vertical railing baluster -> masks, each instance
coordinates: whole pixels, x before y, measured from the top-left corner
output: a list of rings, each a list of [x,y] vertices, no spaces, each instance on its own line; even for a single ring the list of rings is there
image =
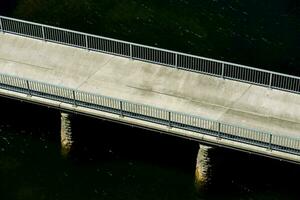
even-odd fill
[[[226,64],[222,63],[221,75],[221,79],[222,77],[224,80],[224,75],[225,65]]]
[[[43,25],[42,28],[42,36],[44,41],[46,41],[45,33],[45,29]]]
[[[130,59],[133,59],[133,52],[132,49],[133,51],[132,45],[130,42]]]
[[[86,47],[86,50],[89,50],[88,40],[88,36],[86,34],[85,36],[85,41],[86,45],[85,43]]]
[[[119,104],[120,104],[120,116],[123,117],[124,117],[123,108],[123,102],[121,100]]]
[[[0,28],[2,33],[4,33],[4,30],[2,22],[2,17],[0,17]]]
[[[172,112],[168,111],[168,119],[169,127],[171,128],[172,127],[171,120],[171,113]]]
[[[177,70],[178,68],[178,53],[175,53],[175,66]]]
[[[75,92],[76,91],[72,90],[73,98],[73,103],[75,108],[77,106],[76,101],[76,97]]]
[[[28,92],[28,96],[31,96],[31,91],[30,87],[29,82],[27,79],[26,82]]]
[[[273,75],[274,74],[270,73],[269,83],[269,87],[271,90],[272,87]]]
[[[221,139],[221,124],[222,123],[218,122],[218,139]]]
[[[272,150],[272,134],[269,134],[269,150]]]

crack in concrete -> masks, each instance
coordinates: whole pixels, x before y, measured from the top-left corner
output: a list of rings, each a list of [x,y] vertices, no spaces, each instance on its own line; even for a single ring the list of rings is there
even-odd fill
[[[11,60],[3,58],[0,57],[0,60],[8,61],[9,62],[21,64],[31,66],[37,68],[49,70],[51,70],[54,68],[52,67],[45,67],[31,64],[23,62]]]
[[[223,119],[223,116],[231,110],[237,110],[238,112],[238,109],[234,109],[233,106],[248,92],[252,86],[253,85],[249,85],[245,91],[237,98],[232,102],[228,103],[230,104],[224,106],[225,109],[226,107],[226,110],[221,114],[220,115],[217,120],[219,120],[219,122],[222,117]],[[251,113],[249,112],[243,111],[239,111],[245,113]],[[258,115],[256,112],[255,115]]]
[[[184,97],[184,96],[170,94],[158,91],[156,91],[152,89],[150,89],[139,87],[134,86],[126,85],[127,87],[144,91],[152,93],[154,93],[167,96],[181,99],[197,103],[199,103],[225,109],[226,110],[222,113],[220,115],[217,119],[213,119],[215,120],[219,120],[219,122],[221,118],[230,111],[233,111],[247,114],[260,117],[268,118],[271,120],[283,120],[292,123],[296,124],[300,124],[299,122],[288,119],[271,116],[258,113],[254,112],[246,111],[239,109],[233,108],[234,104],[235,104],[250,90],[251,86],[250,84],[241,95],[233,102],[225,106],[220,105],[207,102]]]
[[[96,71],[92,73],[80,84],[76,87],[75,87],[77,90],[83,85],[92,77],[96,74],[104,67],[108,64],[111,63],[109,62],[115,58],[115,56],[114,56],[110,58],[102,65],[100,65],[100,66]]]

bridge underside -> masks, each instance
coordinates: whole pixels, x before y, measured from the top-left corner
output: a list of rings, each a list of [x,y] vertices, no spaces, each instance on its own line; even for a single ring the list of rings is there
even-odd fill
[[[7,34],[0,34],[0,73],[12,75],[43,82],[78,89],[84,91],[127,100],[133,102],[146,104],[175,111],[196,115],[215,120],[282,135],[300,137],[300,95],[229,80],[224,80],[219,78],[143,62],[85,50]]]

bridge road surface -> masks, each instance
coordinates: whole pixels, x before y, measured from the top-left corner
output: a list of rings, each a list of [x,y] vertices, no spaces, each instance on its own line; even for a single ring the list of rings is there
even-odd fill
[[[300,95],[239,82],[219,78],[167,67],[91,51],[13,35],[0,33],[0,73],[7,74],[33,80],[72,88],[84,91],[149,105],[157,107],[203,117],[223,122],[282,135],[300,138]]]

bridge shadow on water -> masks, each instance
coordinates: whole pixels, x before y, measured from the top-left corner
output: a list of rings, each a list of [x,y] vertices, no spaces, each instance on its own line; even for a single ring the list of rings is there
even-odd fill
[[[0,98],[0,199],[131,199],[284,199],[297,199],[297,186],[294,181],[300,179],[299,166],[249,154],[221,148],[215,148],[210,153],[210,164],[208,190],[204,193],[196,193],[194,185],[194,176],[198,144],[195,142],[105,121],[77,115],[72,116],[74,144],[69,156],[64,159],[60,154],[60,116],[59,111],[52,109]]]

